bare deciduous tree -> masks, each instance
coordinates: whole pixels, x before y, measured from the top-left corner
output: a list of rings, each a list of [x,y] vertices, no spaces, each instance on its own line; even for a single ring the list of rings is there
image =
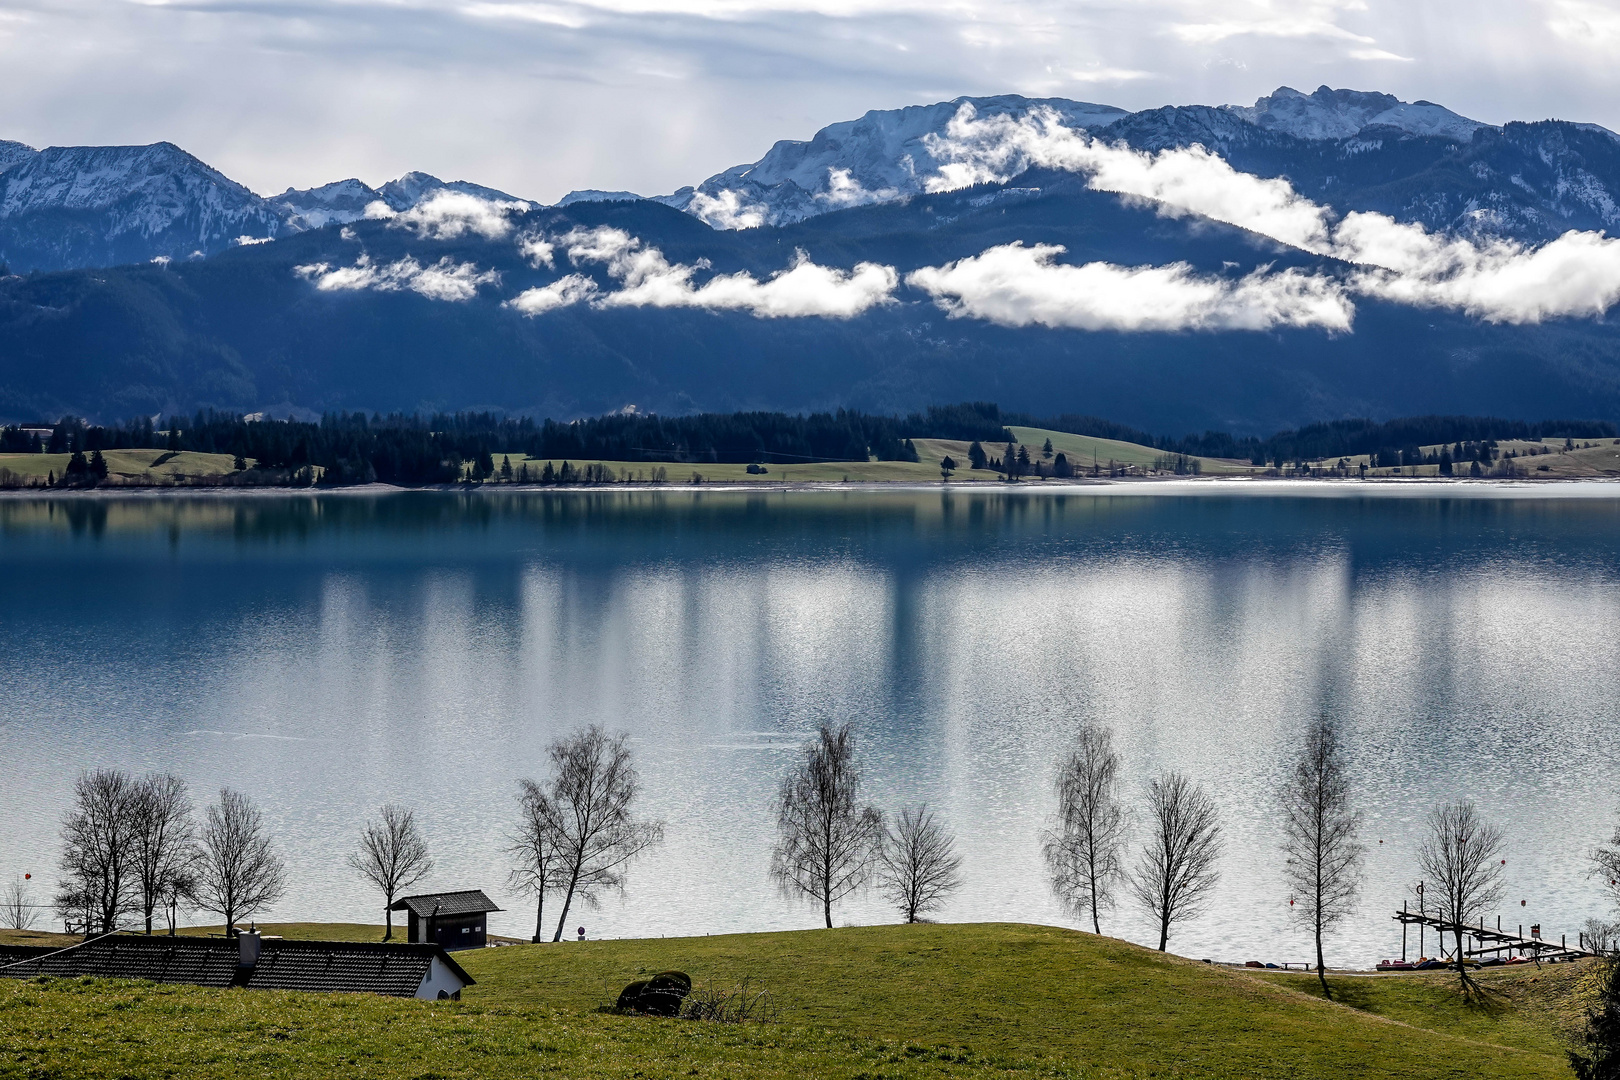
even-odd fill
[[[368,821],[362,830],[359,849],[348,856],[349,865],[384,894],[386,927],[384,941],[392,940],[392,905],[399,894],[427,876],[434,864],[411,810],[392,804],[381,807],[379,820]]]
[[[1213,800],[1187,777],[1178,773],[1169,773],[1150,782],[1147,794],[1147,816],[1150,833],[1131,884],[1137,899],[1159,925],[1159,951],[1165,951],[1172,926],[1197,916],[1218,878],[1216,866],[1221,850],[1221,832]]]
[[[1460,800],[1434,809],[1429,816],[1429,836],[1419,848],[1419,864],[1426,881],[1425,897],[1436,897],[1440,919],[1452,928],[1457,942],[1456,964],[1465,990],[1470,986],[1463,954],[1466,924],[1500,899],[1503,889],[1502,866],[1497,857],[1505,840],[1499,830],[1483,821],[1473,803]]]
[[[783,779],[778,798],[778,839],[772,853],[770,875],[787,895],[801,895],[821,904],[826,927],[832,927],[832,905],[867,883],[880,847],[882,820],[876,808],[858,806],[861,773],[854,755],[854,741],[848,725],[831,726],[822,724],[815,740],[803,747],[803,762]]]
[[[1344,747],[1337,725],[1324,713],[1310,727],[1299,757],[1281,792],[1286,881],[1295,895],[1293,915],[1312,930],[1315,941],[1318,974],[1325,996],[1332,998],[1325,977],[1323,937],[1354,911],[1359,894],[1365,848],[1357,839],[1363,815],[1351,807]]]
[[[208,807],[200,838],[201,854],[197,861],[192,896],[199,909],[222,915],[228,935],[235,936],[235,920],[251,915],[276,902],[285,892],[285,873],[283,861],[272,850],[270,839],[263,832],[262,814],[244,794],[222,788],[219,803]]]
[[[0,926],[14,930],[27,930],[33,928],[37,915],[31,891],[21,878],[12,880],[0,900]]]
[[[1620,908],[1620,825],[1616,825],[1614,834],[1608,843],[1593,848],[1590,853],[1592,865],[1590,874],[1604,881],[1617,908]]]
[[[197,857],[196,834],[192,805],[185,781],[176,775],[152,773],[137,782],[134,800],[134,845],[139,906],[148,936],[152,933],[154,912],[177,894],[190,879],[192,867]]]
[[[87,938],[94,932],[108,933],[116,929],[121,919],[138,907],[135,831],[137,786],[123,771],[102,769],[82,773],[74,784],[74,801],[63,826],[64,848],[60,864],[62,876],[55,906],[69,927],[77,920]]]
[[[1127,817],[1117,795],[1120,761],[1112,746],[1112,733],[1105,727],[1089,724],[1080,730],[1075,747],[1060,765],[1055,782],[1058,799],[1057,826],[1043,832],[1043,853],[1055,895],[1069,912],[1082,919],[1089,916],[1096,934],[1100,934],[1100,909],[1113,907],[1115,887],[1125,878],[1124,849],[1127,831]]]
[[[640,853],[663,839],[663,823],[636,820],[632,808],[641,786],[624,733],[609,736],[600,726],[594,724],[584,730],[553,742],[548,750],[553,772],[547,791],[551,822],[545,830],[557,853],[557,881],[563,905],[553,939],[560,941],[572,903],[577,899],[594,906],[604,892],[623,890],[629,863]]]
[[[532,780],[519,780],[520,819],[516,829],[509,839],[507,850],[516,864],[509,874],[509,881],[517,890],[536,897],[536,921],[532,943],[542,943],[545,897],[559,887],[562,867],[558,848],[552,834],[559,816],[547,792]]]
[[[961,856],[954,852],[955,838],[940,825],[936,817],[925,804],[918,807],[904,807],[892,828],[885,828],[881,839],[878,885],[885,898],[898,909],[908,923],[917,923],[921,917],[942,907],[946,900],[962,883],[960,875]]]

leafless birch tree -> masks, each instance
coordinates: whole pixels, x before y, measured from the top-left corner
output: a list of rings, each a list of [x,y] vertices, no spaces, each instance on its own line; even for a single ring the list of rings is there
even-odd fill
[[[783,779],[778,798],[778,839],[772,853],[770,874],[786,895],[801,895],[820,904],[827,928],[832,927],[832,905],[868,883],[880,847],[882,819],[876,808],[859,806],[861,772],[855,760],[855,744],[848,725],[831,726],[822,724],[815,740],[802,747],[803,761]]]
[[[361,833],[359,849],[348,856],[351,867],[384,894],[386,927],[384,941],[392,940],[392,906],[396,897],[428,875],[434,864],[411,810],[390,804],[381,807],[379,819],[367,822]]]
[[[197,862],[193,898],[200,909],[222,915],[228,935],[234,936],[236,919],[247,917],[276,902],[285,892],[285,871],[283,861],[273,852],[270,840],[263,832],[262,814],[244,794],[222,788],[219,803],[208,807],[200,838],[201,854]]]
[[[10,883],[0,900],[0,925],[7,929],[20,930],[32,929],[37,917],[32,892],[20,877]]]
[[[1151,781],[1147,793],[1147,825],[1150,833],[1131,884],[1138,901],[1159,925],[1159,951],[1165,951],[1172,926],[1200,915],[1207,896],[1218,880],[1216,865],[1221,852],[1222,836],[1214,801],[1185,775],[1171,772]]]
[[[665,829],[661,822],[638,820],[632,812],[641,787],[625,734],[608,735],[599,725],[592,726],[553,742],[548,749],[553,773],[548,785],[550,822],[545,831],[557,853],[557,886],[562,895],[562,907],[553,940],[560,941],[572,903],[577,899],[594,906],[605,892],[622,891],[630,862],[646,849],[662,841]]]
[[[519,780],[520,819],[506,850],[516,863],[509,874],[509,882],[521,892],[534,896],[536,900],[536,921],[532,943],[542,943],[544,934],[543,920],[546,894],[559,888],[562,868],[559,849],[553,835],[558,815],[549,795],[540,785],[529,779]]]
[[[137,782],[134,799],[134,845],[139,906],[148,936],[152,933],[154,912],[176,894],[191,877],[191,870],[198,856],[193,809],[186,782],[176,775],[152,773]]]
[[[903,808],[893,827],[884,829],[877,872],[879,888],[885,898],[898,909],[908,923],[916,923],[926,914],[938,910],[961,884],[960,869],[962,857],[954,852],[955,838],[940,825],[934,813],[925,805]]]
[[[1354,911],[1359,894],[1365,848],[1357,839],[1363,815],[1351,806],[1345,753],[1338,727],[1325,713],[1312,723],[1293,769],[1282,788],[1284,876],[1294,895],[1293,916],[1311,929],[1315,941],[1318,976],[1325,996],[1332,998],[1325,977],[1323,937]]]
[[[1125,877],[1124,851],[1128,823],[1117,793],[1120,759],[1113,749],[1110,729],[1089,723],[1080,730],[1074,748],[1059,766],[1055,784],[1058,800],[1057,824],[1043,833],[1043,853],[1055,895],[1071,915],[1092,921],[1094,932],[1100,934],[1100,910],[1114,905],[1114,890]]]
[[[1436,897],[1439,917],[1455,934],[1457,967],[1465,992],[1470,985],[1463,957],[1465,925],[1500,900],[1504,888],[1499,853],[1505,841],[1500,831],[1482,820],[1473,802],[1459,801],[1435,808],[1428,817],[1430,834],[1419,849],[1419,865],[1428,885],[1424,897]]]
[[[101,769],[80,774],[74,785],[74,801],[63,826],[63,852],[60,864],[62,875],[55,905],[69,926],[78,920],[87,938],[96,932],[111,933],[125,916],[138,909],[136,831],[137,786],[124,771]]]

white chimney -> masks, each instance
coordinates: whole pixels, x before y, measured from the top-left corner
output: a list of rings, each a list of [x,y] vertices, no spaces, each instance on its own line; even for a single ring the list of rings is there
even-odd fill
[[[238,969],[253,969],[256,965],[260,955],[262,944],[262,939],[259,933],[255,930],[239,932],[237,936],[239,947],[239,954]]]

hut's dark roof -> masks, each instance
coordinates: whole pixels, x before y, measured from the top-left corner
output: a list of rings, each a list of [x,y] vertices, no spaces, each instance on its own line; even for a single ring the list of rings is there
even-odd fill
[[[236,985],[254,989],[374,993],[407,997],[414,996],[436,957],[468,986],[475,981],[437,945],[264,940],[257,963],[249,972],[239,972],[237,942],[211,938],[115,936],[65,949],[34,946],[0,946],[0,976],[24,978],[37,976],[122,978],[217,987]]]
[[[434,916],[436,904],[438,916],[447,916],[502,911],[480,889],[463,891],[427,894],[400,898],[392,905],[391,910],[409,910],[420,918]]]

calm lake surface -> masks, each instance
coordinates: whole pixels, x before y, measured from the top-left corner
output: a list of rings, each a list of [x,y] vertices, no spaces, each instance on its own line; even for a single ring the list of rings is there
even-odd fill
[[[1389,918],[1414,882],[1424,814],[1439,801],[1468,796],[1508,834],[1504,921],[1571,935],[1606,907],[1603,888],[1585,876],[1585,849],[1609,836],[1620,801],[1620,487],[1206,483],[1050,490],[489,493],[0,500],[0,875],[54,883],[58,824],[76,772],[98,766],[178,771],[202,802],[228,784],[257,800],[289,865],[291,893],[271,917],[381,922],[380,903],[344,864],[363,818],[389,800],[416,808],[438,862],[432,888],[482,888],[506,908],[491,929],[527,937],[533,910],[505,884],[504,835],[514,816],[516,779],[541,774],[548,740],[588,721],[630,732],[646,786],[645,811],[668,821],[667,843],[636,866],[627,895],[568,918],[597,938],[814,927],[817,912],[780,896],[766,878],[775,790],[797,747],[821,720],[849,720],[858,732],[871,801],[886,811],[926,800],[958,834],[967,883],[940,917],[1069,924],[1044,883],[1037,836],[1052,808],[1051,771],[1076,725],[1095,718],[1114,726],[1133,802],[1146,778],[1168,768],[1188,771],[1218,800],[1227,836],[1220,886],[1207,914],[1171,937],[1173,952],[1231,960],[1305,961],[1309,937],[1290,923],[1275,832],[1275,787],[1310,717],[1329,709],[1346,723],[1370,849],[1363,910],[1330,945],[1329,962],[1367,964],[1400,952],[1400,928]],[[1156,944],[1144,919],[1123,901],[1104,931]],[[835,912],[842,923],[893,920],[871,896]]]

